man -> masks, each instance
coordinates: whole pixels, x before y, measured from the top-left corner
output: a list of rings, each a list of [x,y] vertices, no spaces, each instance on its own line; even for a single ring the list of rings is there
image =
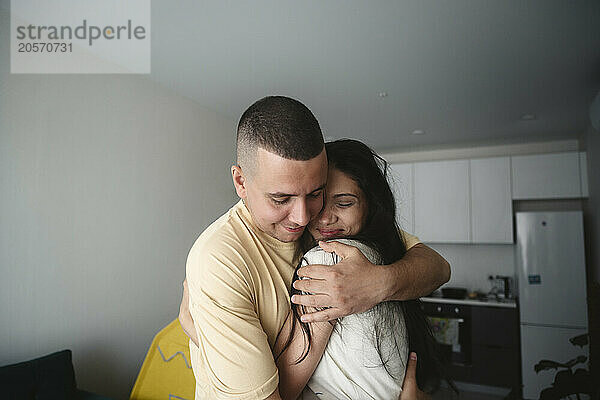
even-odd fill
[[[196,399],[279,399],[277,370],[271,351],[278,334],[286,319],[290,307],[288,291],[294,270],[296,243],[310,220],[318,215],[322,207],[327,174],[327,162],[321,130],[313,114],[302,104],[290,98],[274,96],[256,101],[240,118],[237,136],[237,165],[231,167],[233,182],[240,201],[202,233],[189,252],[186,268],[189,302],[183,300],[180,315],[183,327],[194,340],[189,345],[196,382]],[[390,266],[372,265],[357,249],[337,243],[325,245],[326,250],[333,250],[344,259],[334,267],[310,266],[304,268],[301,275],[312,279],[295,283],[296,288],[316,295],[297,296],[294,301],[305,305],[328,308],[322,311],[304,316],[307,322],[324,321],[367,310],[382,301],[415,298],[430,292],[449,279],[449,266],[437,253],[421,244],[415,244],[416,238],[407,236],[410,248],[403,259]],[[189,320],[187,305],[193,321]],[[192,322],[195,329],[187,326]]]

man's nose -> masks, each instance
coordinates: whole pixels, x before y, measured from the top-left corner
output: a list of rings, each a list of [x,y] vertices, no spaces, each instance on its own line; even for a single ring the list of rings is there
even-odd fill
[[[289,220],[294,223],[300,226],[306,226],[310,220],[310,214],[306,200],[300,200],[295,202],[294,207],[291,213],[290,212]]]

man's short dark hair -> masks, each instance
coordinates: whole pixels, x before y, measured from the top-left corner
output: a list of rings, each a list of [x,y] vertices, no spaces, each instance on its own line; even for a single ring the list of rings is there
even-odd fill
[[[237,132],[237,163],[244,169],[253,169],[257,150],[261,148],[284,158],[294,160],[309,160],[320,154],[324,148],[324,141],[319,124],[312,112],[302,103],[292,98],[281,96],[268,96],[257,101],[248,108],[242,115],[239,122]]]

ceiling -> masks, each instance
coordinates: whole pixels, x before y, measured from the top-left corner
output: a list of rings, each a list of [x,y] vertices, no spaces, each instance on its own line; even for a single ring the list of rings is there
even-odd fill
[[[308,105],[320,121],[325,136],[330,138],[351,137],[363,140],[378,149],[468,143],[518,142],[579,137],[589,124],[588,108],[593,98],[600,89],[600,1],[487,1],[465,0],[441,1],[373,1],[355,0],[333,1],[166,1],[152,0],[152,79],[235,121],[251,103],[265,95],[278,94],[294,97]],[[536,120],[520,120],[522,114],[536,114]],[[416,129],[425,131],[424,135],[410,135]]]
[[[364,140],[378,149],[456,143],[523,141],[578,137],[589,124],[588,107],[600,87],[600,1],[351,1],[185,1],[171,2],[154,0],[152,4],[152,78],[208,108],[236,120],[247,106],[257,99],[269,94],[280,94],[298,98],[311,108],[319,120],[327,138],[352,137]],[[522,114],[536,114],[534,121],[521,121]],[[416,129],[424,130],[426,135],[410,135]]]

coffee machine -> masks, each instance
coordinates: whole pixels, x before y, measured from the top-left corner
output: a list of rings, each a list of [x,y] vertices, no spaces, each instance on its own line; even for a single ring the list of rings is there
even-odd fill
[[[494,276],[491,275],[487,278],[491,281],[492,288],[490,292],[491,295],[495,295],[499,299],[512,299],[514,296],[514,278],[511,276],[498,275]]]

